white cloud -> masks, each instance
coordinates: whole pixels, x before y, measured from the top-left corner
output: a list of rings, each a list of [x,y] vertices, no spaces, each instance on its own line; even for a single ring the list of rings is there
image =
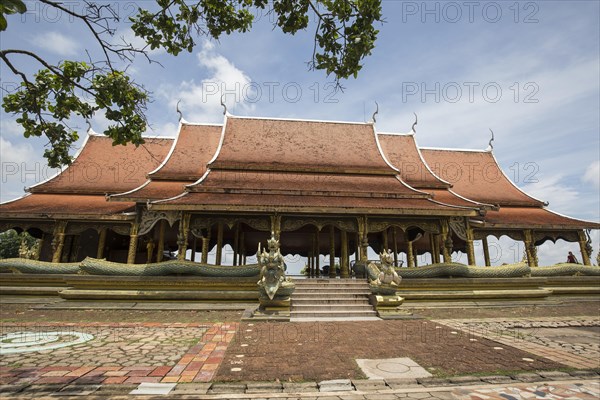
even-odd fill
[[[10,141],[0,137],[0,158],[2,159],[2,163],[19,163],[27,162],[35,158],[35,153],[33,147],[28,143],[14,144]]]
[[[582,181],[590,184],[596,188],[600,188],[600,160],[596,160],[589,165],[585,172],[583,178],[582,176]]]
[[[523,190],[530,195],[540,200],[549,202],[549,208],[562,213],[576,214],[578,210],[580,193],[575,189],[561,182],[563,178],[563,175],[541,175],[537,182],[528,184],[523,187]]]
[[[9,118],[3,116],[0,120],[0,128],[3,136],[5,137],[9,136],[20,137],[22,136],[23,130],[22,126],[17,123],[15,119]]]
[[[34,43],[37,46],[60,56],[72,56],[77,55],[80,47],[77,41],[70,38],[58,32],[52,31],[41,35],[44,38],[41,42],[37,36]]]
[[[198,65],[208,70],[209,77],[201,80],[199,84],[194,80],[181,82],[178,86],[163,86],[157,93],[167,99],[170,108],[174,109],[178,101],[181,100],[180,108],[187,120],[201,122],[221,122],[223,109],[220,103],[222,95],[229,110],[244,113],[254,109],[251,102],[254,97],[254,89],[251,79],[245,72],[238,68],[227,58],[215,52],[214,45],[208,42],[204,42],[202,49],[197,55]]]

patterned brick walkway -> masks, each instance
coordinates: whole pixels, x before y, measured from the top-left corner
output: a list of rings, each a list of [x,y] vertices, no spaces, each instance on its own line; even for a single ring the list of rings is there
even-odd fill
[[[0,356],[0,385],[13,384],[130,384],[168,382],[207,382],[211,380],[223,359],[228,344],[234,338],[238,323],[182,324],[163,324],[153,323],[131,324],[56,324],[52,323],[38,324],[6,324],[1,326],[2,334],[27,331],[48,335],[52,332],[74,331],[92,334],[95,338],[88,342],[56,350],[47,350],[30,353],[8,354]]]

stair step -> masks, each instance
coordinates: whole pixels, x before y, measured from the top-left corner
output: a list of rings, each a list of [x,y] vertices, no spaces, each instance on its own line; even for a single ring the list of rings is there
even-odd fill
[[[294,292],[307,293],[318,293],[322,292],[335,293],[343,294],[344,293],[359,293],[363,294],[372,292],[368,289],[358,288],[296,288]]]
[[[305,304],[298,305],[296,304],[291,307],[291,311],[312,311],[310,310],[319,311],[325,311],[329,310],[334,311],[347,311],[351,312],[360,311],[369,311],[373,310],[372,306],[368,304],[364,305],[303,305]]]
[[[370,288],[365,280],[332,279],[307,279],[305,280],[295,280],[296,287],[291,300],[291,318],[307,319],[316,318],[334,318],[345,319],[349,318],[368,319],[376,318],[377,314],[369,303]]]
[[[346,299],[350,300],[355,299],[363,299],[367,300],[370,293],[354,293],[316,292],[310,292],[306,293],[294,293],[293,298],[312,299]]]
[[[306,297],[298,298],[294,295],[293,302],[295,304],[366,304],[366,299],[362,297],[358,298],[350,297],[352,298],[339,298],[317,297]]]
[[[329,311],[291,311],[290,316],[293,318],[319,317],[376,317],[376,312],[372,310],[368,311]]]

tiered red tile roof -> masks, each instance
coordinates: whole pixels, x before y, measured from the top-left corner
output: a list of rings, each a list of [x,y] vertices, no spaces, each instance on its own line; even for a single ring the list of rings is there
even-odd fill
[[[286,211],[321,210],[325,212],[357,212],[418,214],[420,210],[429,212],[437,210],[441,215],[452,214],[468,215],[475,214],[475,210],[455,207],[432,201],[429,194],[418,191],[405,184],[395,170],[386,162],[379,149],[376,133],[372,124],[360,123],[285,120],[227,116],[223,130],[220,146],[215,157],[208,165],[209,172],[196,183],[187,187],[185,193],[172,199],[151,203],[158,209],[172,208],[194,210],[240,210]]]
[[[0,217],[36,217],[74,213],[84,218],[112,216],[133,211],[136,203],[150,203],[150,208],[206,211],[223,211],[357,213],[396,215],[463,215],[479,219],[489,228],[522,228],[567,229],[599,228],[598,224],[562,216],[545,209],[544,203],[526,194],[512,183],[502,171],[491,151],[478,151],[419,148],[413,134],[376,133],[373,123],[363,123],[236,117],[227,114],[223,125],[181,123],[177,139],[147,139],[144,146],[112,146],[110,138],[91,134],[72,164],[56,177],[30,188],[31,195],[0,205]],[[110,202],[106,201],[105,194],[110,194]]]
[[[108,203],[104,195],[132,189],[144,182],[147,171],[156,168],[166,156],[173,140],[166,138],[146,138],[145,143],[137,148],[133,145],[112,145],[112,139],[102,135],[89,134],[72,164],[55,176],[28,189],[30,194],[18,199],[0,204],[0,217],[17,217],[21,216],[50,218],[62,215],[76,215],[82,218],[107,218],[135,210],[135,202],[119,203]]]
[[[125,201],[144,202],[174,197],[182,193],[186,185],[192,184],[206,172],[207,164],[216,152],[221,137],[222,125],[192,124],[182,121],[178,135],[164,161],[155,169],[148,173],[148,178],[143,184],[128,192],[114,194],[108,198],[112,201]]]

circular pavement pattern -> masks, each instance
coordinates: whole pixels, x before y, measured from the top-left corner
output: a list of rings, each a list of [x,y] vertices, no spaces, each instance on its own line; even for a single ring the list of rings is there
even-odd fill
[[[83,343],[93,339],[93,335],[85,333],[72,331],[68,332],[58,332],[49,331],[45,332],[16,332],[7,334],[0,336],[0,355],[41,351],[61,348]]]

